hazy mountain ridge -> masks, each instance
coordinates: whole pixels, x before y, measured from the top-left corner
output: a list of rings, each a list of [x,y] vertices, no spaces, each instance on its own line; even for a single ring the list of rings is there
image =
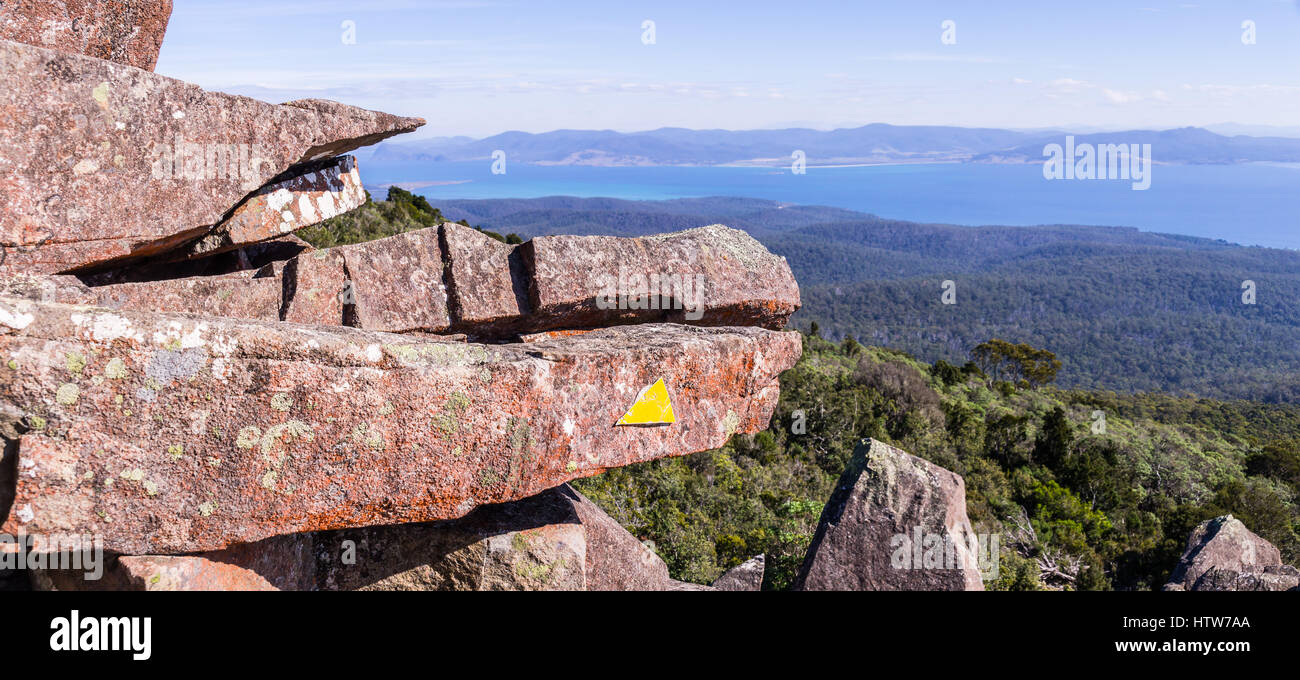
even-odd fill
[[[690,166],[741,164],[781,167],[789,165],[796,150],[804,152],[807,164],[833,164],[925,162],[979,162],[1018,163],[1042,161],[1044,145],[1063,142],[1067,131],[1018,131],[988,128],[872,124],[859,127],[824,131],[802,128],[739,131],[666,128],[641,132],[624,133],[611,130],[559,130],[537,134],[512,131],[473,141],[462,137],[380,144],[369,156],[379,162],[459,162],[491,159],[495,151],[504,151],[511,162],[550,165],[629,166],[633,165]],[[1154,162],[1199,164],[1251,162],[1300,162],[1300,138],[1227,136],[1198,127],[1169,130],[1136,130],[1074,135],[1078,143],[1152,144]]]

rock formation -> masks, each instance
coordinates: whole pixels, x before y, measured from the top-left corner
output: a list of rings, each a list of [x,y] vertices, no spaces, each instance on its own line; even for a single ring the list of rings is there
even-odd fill
[[[958,475],[875,440],[864,440],[857,448],[821,516],[820,523],[796,580],[795,590],[983,590],[978,561],[978,547],[966,513],[964,480]]]
[[[690,586],[672,580],[662,559],[591,502],[566,484],[518,501],[479,507],[461,519],[284,535],[219,551],[177,556],[119,556],[111,563],[103,580],[87,582],[80,570],[51,570],[38,572],[38,587],[56,590],[108,589],[115,590],[675,590]]]
[[[765,570],[765,555],[758,555],[729,570],[711,584],[714,589],[722,591],[761,591]]]
[[[718,225],[640,239],[550,236],[511,246],[470,228],[449,223],[370,242],[317,250],[292,233],[358,207],[367,199],[352,150],[413,129],[425,122],[314,99],[277,105],[211,91],[151,72],[171,4],[71,0],[0,5],[0,66],[7,97],[0,125],[0,534],[94,536],[112,558],[104,580],[88,584],[80,572],[38,571],[40,587],[139,589],[759,589],[762,559],[730,571],[713,587],[675,582],[662,559],[565,482],[613,467],[720,447],[733,435],[765,429],[778,400],[778,375],[799,359],[799,334],[780,331],[800,300],[789,265],[746,234]],[[40,554],[58,547],[22,544]]]
[[[100,269],[184,249],[206,236],[248,197],[265,200],[266,208],[278,206],[285,193],[258,194],[273,179],[277,185],[315,169],[311,164],[419,127],[424,120],[394,116],[320,100],[302,100],[276,106],[249,98],[209,92],[178,80],[94,58],[0,40],[0,72],[5,73],[7,106],[0,110],[0,165],[5,208],[0,213],[0,272],[53,273]],[[294,203],[307,217],[356,200],[323,192],[312,205],[307,193],[297,193]]]
[[[1189,536],[1187,549],[1173,571],[1165,590],[1293,590],[1300,586],[1300,571],[1282,562],[1280,551],[1270,543],[1252,532],[1239,520],[1229,514],[1202,522]]]

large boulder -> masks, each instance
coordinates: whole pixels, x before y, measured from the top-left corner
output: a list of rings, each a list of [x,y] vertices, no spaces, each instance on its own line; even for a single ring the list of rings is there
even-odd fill
[[[765,568],[765,555],[758,555],[729,570],[712,583],[713,588],[720,591],[743,591],[754,592],[761,591]]]
[[[978,562],[979,548],[967,516],[963,478],[953,473],[874,439],[860,442],[822,513],[820,522],[796,581],[795,590],[984,590]]]
[[[1229,514],[1205,521],[1197,526],[1189,537],[1186,550],[1172,572],[1166,590],[1231,590],[1288,589],[1295,586],[1290,580],[1295,568],[1284,568],[1280,552],[1275,546],[1252,532],[1239,520]]]
[[[654,324],[603,329],[571,337],[525,344],[479,345],[350,329],[210,317],[110,310],[0,297],[0,404],[21,419],[17,489],[3,532],[102,534],[106,550],[133,555],[215,550],[280,534],[460,517],[480,505],[516,500],[607,468],[715,448],[737,433],[766,428],[779,394],[778,375],[795,363],[802,347],[798,334],[751,328],[707,328]],[[616,424],[644,388],[662,380],[668,389],[676,422],[646,426]]]
[[[150,71],[154,69],[172,10],[172,0],[11,0],[0,4],[0,38],[67,52],[72,52]]]
[[[33,579],[40,589],[67,590],[659,590],[710,589],[672,581],[662,560],[599,508],[566,484],[525,499],[480,507],[460,519],[279,536],[223,550],[182,556],[121,556],[112,561],[101,580],[87,580],[85,570],[36,570]]]
[[[797,285],[785,258],[773,254],[746,233],[720,224],[677,232],[636,238],[597,236],[545,236],[534,238],[520,246],[522,261],[530,273],[529,290],[531,310],[538,322],[531,329],[574,328],[660,321],[706,325],[756,325],[780,330],[801,304]]]
[[[55,273],[104,269],[178,250],[209,234],[245,198],[274,179],[279,183],[312,170],[311,164],[422,126],[423,119],[404,118],[321,100],[303,100],[276,105],[244,97],[208,92],[188,83],[106,61],[0,40],[0,77],[7,103],[0,111],[0,272]]]

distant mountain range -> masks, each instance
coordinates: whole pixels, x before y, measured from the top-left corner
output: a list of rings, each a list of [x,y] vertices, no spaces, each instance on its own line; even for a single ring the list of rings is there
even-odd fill
[[[873,124],[866,126],[825,131],[801,128],[741,131],[664,128],[643,132],[625,133],[608,130],[560,130],[544,133],[508,132],[477,140],[461,137],[446,137],[407,142],[384,142],[366,154],[369,162],[390,163],[421,162],[427,163],[489,161],[497,149],[505,152],[509,161],[541,165],[660,166],[753,165],[780,167],[791,165],[794,151],[803,151],[808,165],[931,162],[1041,163],[1044,145],[1062,142],[1069,131],[1017,131],[1001,129]],[[1300,138],[1227,136],[1201,128],[1167,129],[1077,134],[1080,143],[1151,144],[1154,163],[1217,164],[1251,162],[1300,162]]]
[[[743,229],[789,261],[801,287],[804,306],[793,322],[806,330],[816,321],[824,336],[838,339],[850,334],[864,343],[901,348],[928,361],[964,362],[973,346],[994,337],[1051,349],[1065,362],[1058,383],[1070,387],[1160,391],[1300,404],[1300,252],[1234,245],[1225,241],[1096,226],[974,227],[907,222],[836,208],[791,205],[750,198],[699,198],[664,201],[636,201],[602,198],[551,197],[535,199],[447,200],[437,205],[447,217],[526,237],[555,233],[635,236],[719,223]],[[955,281],[956,305],[941,304],[942,282]],[[1242,291],[1247,282],[1259,295],[1246,304]]]

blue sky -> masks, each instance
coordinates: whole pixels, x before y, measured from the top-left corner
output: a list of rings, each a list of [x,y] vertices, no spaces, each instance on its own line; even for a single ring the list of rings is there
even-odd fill
[[[1300,0],[1131,1],[893,0],[678,2],[407,0],[177,0],[156,71],[215,89],[276,101],[313,96],[429,119],[420,136],[465,135],[481,137],[509,130],[538,132],[562,128],[640,130],[667,126],[740,129],[798,126],[829,128],[877,122],[1027,128],[1073,125],[1111,129],[1235,123],[1300,127]],[[942,44],[943,23],[956,24],[956,44]],[[1242,22],[1255,24],[1256,44],[1244,45]],[[643,44],[643,21],[654,21],[655,44]],[[355,22],[355,45],[343,42],[344,21]]]

